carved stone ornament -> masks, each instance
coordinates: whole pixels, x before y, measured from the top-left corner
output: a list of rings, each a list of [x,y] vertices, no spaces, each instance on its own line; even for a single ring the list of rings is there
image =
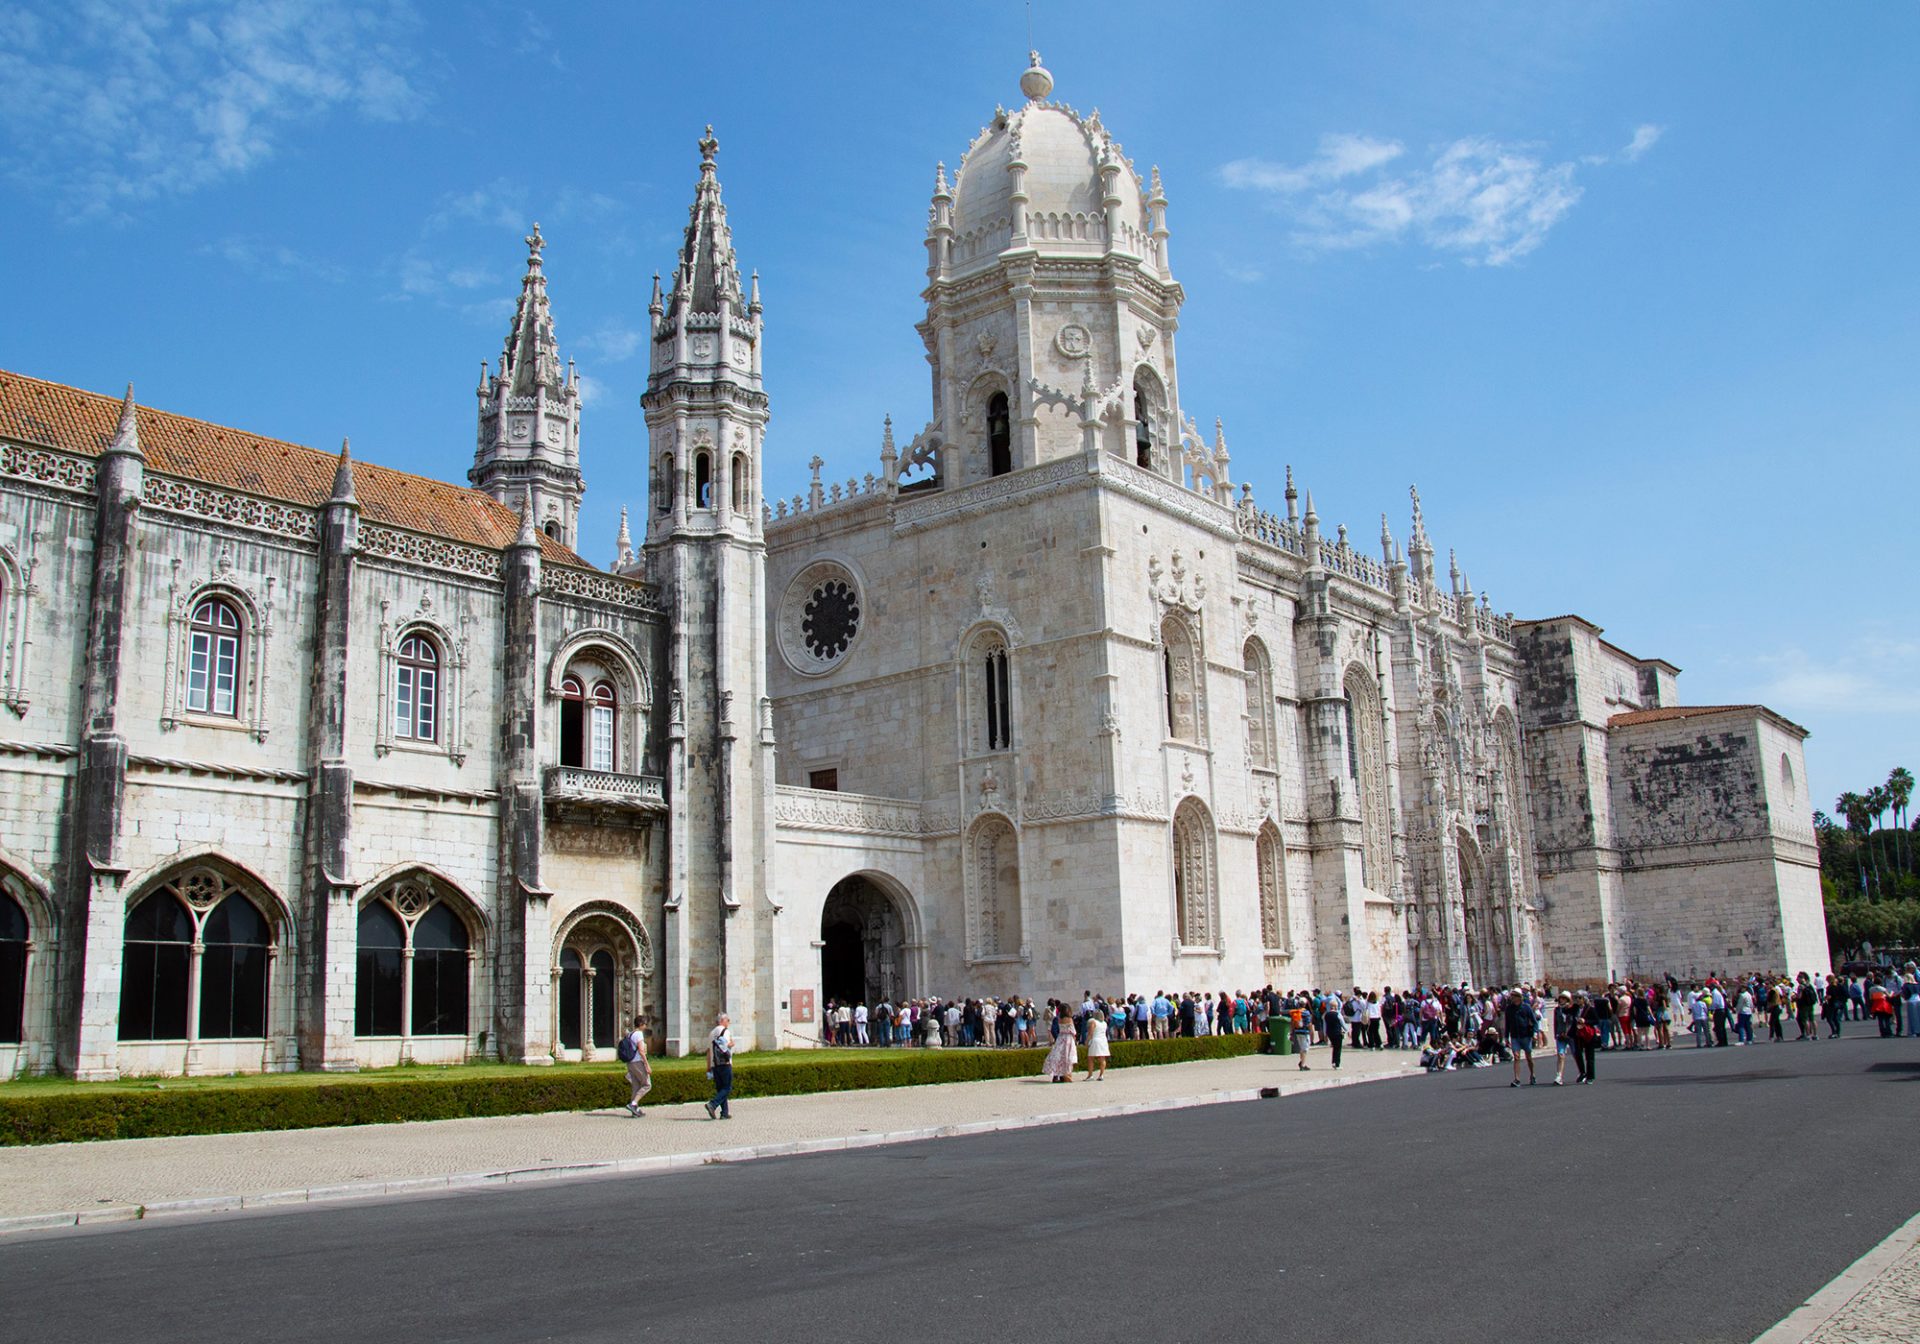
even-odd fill
[[[1092,348],[1091,334],[1085,326],[1077,323],[1067,323],[1061,327],[1056,337],[1055,344],[1060,353],[1070,359],[1078,359],[1086,356]]]
[[[1136,329],[1136,337],[1143,351],[1151,347],[1156,337],[1156,331],[1153,327],[1141,326]]]
[[[865,627],[864,599],[857,578],[844,566],[833,560],[819,560],[804,568],[789,585],[782,600],[776,632],[781,653],[791,668],[804,675],[821,676],[839,666],[853,649]]]

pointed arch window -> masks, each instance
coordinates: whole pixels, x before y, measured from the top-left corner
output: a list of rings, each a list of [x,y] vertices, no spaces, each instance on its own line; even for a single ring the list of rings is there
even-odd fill
[[[411,878],[385,888],[363,906],[359,915],[355,1019],[355,1035],[376,1037],[466,1036],[469,1025],[473,954],[472,935],[463,917],[422,878]]]
[[[19,1044],[24,1038],[25,998],[30,927],[25,910],[9,891],[0,890],[0,1044]]]
[[[1176,810],[1173,825],[1173,891],[1178,941],[1182,947],[1217,949],[1215,840],[1211,819],[1203,803],[1190,796]]]
[[[1150,402],[1144,387],[1137,379],[1134,385],[1135,457],[1136,465],[1149,470],[1153,468],[1153,436],[1150,415]]]
[[[987,407],[987,420],[990,476],[1007,475],[1012,469],[1011,427],[1009,401],[1006,392],[995,392],[989,399]]]
[[[119,1033],[122,1041],[256,1039],[268,1035],[268,996],[274,940],[273,926],[258,904],[218,872],[197,866],[155,888],[131,907],[124,924]]]
[[[402,640],[395,660],[393,730],[396,738],[428,744],[439,739],[439,695],[441,656],[436,643],[426,635],[414,634]]]
[[[189,625],[188,669],[186,703],[188,711],[232,718],[239,717],[239,688],[245,626],[233,604],[221,598],[206,598],[194,608]]]
[[[1248,640],[1243,649],[1249,765],[1256,770],[1276,770],[1277,754],[1275,731],[1274,697],[1271,668],[1263,648],[1257,640]]]

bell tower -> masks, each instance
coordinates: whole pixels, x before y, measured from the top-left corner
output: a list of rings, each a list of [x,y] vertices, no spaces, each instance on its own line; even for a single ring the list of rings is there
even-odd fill
[[[479,404],[477,448],[469,481],[502,503],[518,509],[530,503],[536,528],[577,551],[578,516],[585,486],[579,462],[580,400],[579,379],[570,361],[562,368],[548,299],[541,255],[546,245],[537,222],[527,238],[527,268],[513,323],[496,371],[483,363],[477,394]]]
[[[701,1045],[715,1013],[727,1010],[743,1049],[776,1044],[774,978],[773,925],[776,912],[769,888],[774,768],[771,705],[766,696],[765,545],[762,533],[761,462],[769,411],[761,380],[762,310],[756,276],[744,291],[716,172],[717,143],[710,125],[699,142],[700,176],[669,292],[663,293],[656,275],[650,304],[651,363],[643,405],[649,441],[650,483],[646,512],[645,568],[674,613],[667,660],[669,821],[666,888],[665,1037],[670,1053]]]

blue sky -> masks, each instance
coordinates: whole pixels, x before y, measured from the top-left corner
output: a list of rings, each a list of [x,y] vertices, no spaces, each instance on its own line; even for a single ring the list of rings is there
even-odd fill
[[[1034,31],[1063,101],[1101,114],[1138,166],[1165,174],[1174,270],[1189,294],[1178,344],[1184,412],[1224,420],[1237,474],[1274,508],[1288,461],[1326,519],[1371,544],[1384,509],[1405,538],[1408,484],[1420,485],[1431,530],[1501,611],[1585,614],[1627,650],[1679,663],[1690,702],[1764,701],[1806,726],[1816,800],[1920,764],[1920,631],[1909,577],[1920,442],[1920,79],[1920,7],[1893,4],[1075,5],[1041,0]],[[936,159],[953,165],[997,103],[1014,103],[1028,37],[1023,3],[438,5],[69,3],[0,10],[0,173],[6,180],[0,366],[110,392],[133,378],[144,403],[326,447],[350,433],[360,456],[459,481],[471,457],[475,377],[503,340],[532,219],[542,222],[560,342],[589,380],[583,551],[607,559],[620,507],[643,493],[642,336],[651,273],[669,268],[696,174],[695,139],[711,120],[742,265],[763,273],[773,407],[767,490],[792,494],[816,452],[842,477],[874,469],[883,414],[911,431],[928,418],[927,372],[917,335],[926,203]]]

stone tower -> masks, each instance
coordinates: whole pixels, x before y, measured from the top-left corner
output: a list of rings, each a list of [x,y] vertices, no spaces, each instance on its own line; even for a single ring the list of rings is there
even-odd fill
[[[961,485],[1072,454],[1087,446],[1089,428],[1101,446],[1170,477],[1179,477],[1181,431],[1173,339],[1184,294],[1169,270],[1166,204],[1157,169],[1143,182],[1094,111],[1084,118],[1068,105],[1047,100],[1054,83],[1035,52],[1019,83],[1026,102],[1014,112],[999,109],[971,145],[951,186],[939,166],[929,214],[927,312],[919,327],[932,366],[934,419],[908,459],[936,463],[944,484]]]
[[[670,1052],[699,1047],[716,1011],[729,1011],[742,1048],[774,1045],[773,908],[766,871],[772,831],[773,747],[770,705],[766,698],[765,547],[762,533],[761,462],[769,405],[761,383],[762,313],[756,277],[744,294],[715,166],[717,143],[709,126],[700,143],[700,176],[670,291],[663,295],[656,275],[651,305],[652,355],[644,408],[651,450],[644,567],[677,615],[667,652],[669,837],[665,901],[666,1044]]]
[[[537,222],[526,240],[529,252],[522,289],[497,372],[484,365],[478,389],[478,437],[474,464],[467,475],[473,484],[512,508],[523,508],[530,496],[536,527],[575,550],[584,483],[579,461],[580,384],[570,360],[563,369],[554,332],[541,256],[545,246]]]

